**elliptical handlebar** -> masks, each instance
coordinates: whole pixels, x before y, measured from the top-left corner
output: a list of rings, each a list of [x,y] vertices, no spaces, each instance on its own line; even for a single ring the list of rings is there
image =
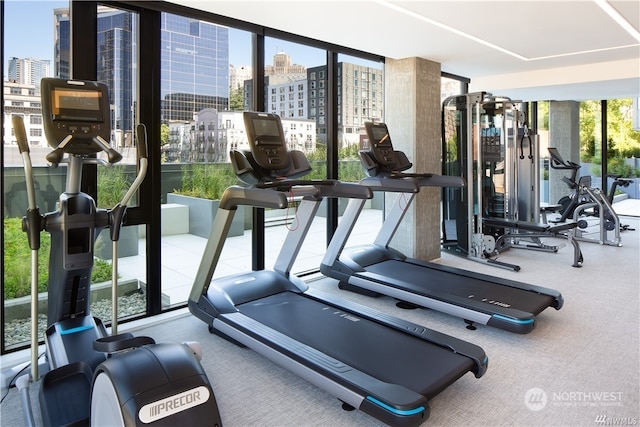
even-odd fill
[[[22,116],[12,116],[12,124],[24,165],[26,186],[28,205],[27,213],[23,220],[22,229],[27,233],[31,254],[31,349],[31,379],[35,381],[39,378],[38,365],[38,347],[39,343],[38,334],[38,287],[39,251],[41,243],[40,235],[41,229],[41,216],[35,200],[35,191],[29,145]]]
[[[118,205],[126,206],[130,199],[140,186],[146,175],[148,165],[147,144],[147,139],[146,128],[144,124],[138,124],[136,128],[138,165],[139,167],[138,173],[134,181],[121,201]]]
[[[12,124],[21,156],[22,156],[24,165],[27,188],[28,210],[33,210],[37,209],[35,197],[35,189],[33,179],[31,158],[30,157],[30,151],[26,131],[24,124],[23,117],[17,115],[12,117]]]

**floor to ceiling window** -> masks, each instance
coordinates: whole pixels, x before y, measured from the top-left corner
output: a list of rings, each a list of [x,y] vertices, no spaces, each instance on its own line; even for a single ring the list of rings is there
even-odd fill
[[[24,122],[32,160],[36,202],[42,214],[54,210],[60,193],[65,190],[65,168],[48,168],[45,157],[50,151],[43,131],[40,95],[40,78],[56,76],[66,66],[57,59],[53,47],[61,40],[68,39],[68,33],[59,32],[54,20],[58,8],[68,7],[68,2],[30,2],[8,1],[4,3],[3,38],[3,87],[4,101],[3,110],[4,122],[2,151],[3,213],[3,291],[4,319],[2,339],[3,352],[29,341],[30,301],[30,251],[26,235],[21,228],[21,218],[27,211],[27,196],[23,165],[12,126],[12,116],[21,116]],[[49,239],[43,232],[39,260],[38,288],[46,300],[48,271]],[[40,335],[46,326],[46,310],[41,310],[40,323]],[[26,36],[27,28],[30,33]]]
[[[54,211],[60,194],[65,191],[66,165],[52,169],[44,158],[51,150],[44,136],[40,96],[40,80],[45,77],[71,78],[70,58],[71,30],[68,2],[27,2],[5,1],[4,34],[20,34],[22,28],[32,28],[31,37],[3,37],[5,58],[9,58],[3,71],[4,106],[3,163],[4,203],[3,207],[4,267],[4,350],[23,344],[28,338],[23,335],[30,330],[23,325],[29,322],[29,298],[30,290],[29,251],[26,236],[21,229],[21,218],[26,212],[26,188],[23,169],[11,123],[11,117],[17,115],[24,119],[34,168],[36,202],[42,215]],[[135,144],[133,132],[136,104],[136,71],[137,17],[134,13],[101,7],[98,11],[98,80],[109,87],[112,130],[111,145],[125,156],[118,165],[111,167],[98,167],[97,203],[100,208],[111,208],[121,199],[136,174]],[[94,253],[92,311],[107,322],[111,319],[110,306],[103,303],[99,290],[105,288],[104,296],[108,298],[111,275],[111,242],[106,231],[96,241]],[[39,326],[41,333],[46,326],[46,306],[50,237],[47,232],[41,232],[42,245],[39,255],[39,287],[41,297]],[[125,227],[122,232],[120,256],[125,257],[138,250],[138,238],[128,236],[138,227]],[[139,293],[139,284],[135,281],[119,288],[124,292]],[[143,299],[124,315],[144,312],[145,304]]]
[[[247,148],[241,112],[259,106],[282,117],[289,147],[306,153],[314,167],[309,177],[322,179],[332,176],[355,183],[363,176],[356,153],[362,147],[364,122],[384,120],[384,67],[377,57],[298,37],[288,38],[276,30],[262,29],[242,22],[234,29],[232,21],[174,6],[171,13],[159,12],[158,37],[148,28],[152,20],[137,1],[129,10],[126,2],[96,8],[96,79],[107,84],[110,91],[110,109],[113,128],[110,142],[124,157],[117,167],[99,167],[86,175],[100,208],[111,208],[122,196],[136,173],[136,140],[133,130],[144,116],[150,133],[159,136],[150,141],[159,176],[147,176],[146,184],[153,190],[131,200],[126,223],[119,244],[120,297],[139,300],[132,310],[119,314],[123,318],[150,313],[148,295],[161,293],[162,310],[185,304],[211,226],[211,208],[192,207],[186,199],[217,199],[227,186],[237,182],[229,163],[228,150]],[[72,61],[69,4],[64,1],[23,2],[11,0],[3,2],[3,94],[3,190],[4,314],[2,353],[26,345],[28,337],[13,333],[29,321],[29,308],[15,308],[29,298],[29,250],[20,220],[26,211],[24,173],[10,124],[12,114],[25,118],[36,178],[36,194],[41,213],[53,211],[65,186],[65,167],[50,168],[44,159],[49,150],[43,134],[38,81],[43,75],[70,78]],[[252,268],[256,250],[252,241],[253,210],[239,211],[215,277]],[[292,271],[298,273],[317,268],[332,224],[327,218],[340,215],[343,203],[320,207],[307,241]],[[285,212],[265,212],[265,218],[267,267],[275,253],[271,249],[291,225],[297,201]],[[110,280],[111,243],[106,235],[97,240],[94,273],[102,273],[104,277],[93,277],[94,284]],[[160,70],[158,95],[146,85],[151,75],[139,80],[140,69],[156,59]],[[264,101],[252,100],[256,65],[264,69]],[[42,233],[40,289],[46,289],[47,255],[46,233]],[[253,64],[254,30],[264,44],[263,63]],[[25,83],[12,76],[25,64],[40,73]],[[26,27],[39,29],[38,37],[5,37]],[[456,85],[461,93],[465,85],[456,79],[443,79],[443,93]],[[158,124],[149,119],[147,104],[157,102]],[[149,202],[161,204],[159,219],[154,218]],[[108,321],[110,309],[93,313]],[[196,215],[207,211],[209,218],[202,220]],[[369,211],[381,210],[372,200]]]

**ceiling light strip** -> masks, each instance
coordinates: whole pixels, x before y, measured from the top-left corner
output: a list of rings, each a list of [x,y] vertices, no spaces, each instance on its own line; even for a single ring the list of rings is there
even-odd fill
[[[496,45],[485,40],[459,30],[431,19],[405,8],[385,0],[374,0],[374,2],[407,15],[443,29],[458,35],[509,55],[524,61],[529,61],[530,59],[514,52]]]
[[[637,46],[638,45],[629,45],[575,52],[529,58],[521,55],[477,37],[436,21],[386,0],[372,0],[375,2],[386,7],[435,26],[491,48],[524,61],[534,61],[561,57],[585,54],[603,51],[621,49]],[[630,24],[605,0],[592,0],[623,28],[637,40],[640,41],[640,33]]]
[[[619,25],[626,31],[635,39],[640,43],[640,32],[633,26],[612,6],[605,0],[592,0]]]

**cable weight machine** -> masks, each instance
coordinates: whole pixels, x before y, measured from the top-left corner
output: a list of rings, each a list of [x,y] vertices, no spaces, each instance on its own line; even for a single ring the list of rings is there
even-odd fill
[[[574,237],[575,221],[561,224],[540,224],[538,136],[529,129],[523,112],[518,110],[518,101],[481,92],[448,97],[443,103],[442,116],[443,154],[443,175],[460,175],[468,182],[465,188],[443,188],[443,248],[479,261],[498,267],[519,271],[519,266],[499,261],[496,256],[510,248],[520,248],[556,253],[563,245],[547,245],[541,239],[545,237],[560,237],[568,239],[572,243],[574,250],[573,267],[579,267],[582,263],[582,253]]]

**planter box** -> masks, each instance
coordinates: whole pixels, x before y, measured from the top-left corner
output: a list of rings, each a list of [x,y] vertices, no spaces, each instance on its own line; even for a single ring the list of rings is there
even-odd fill
[[[189,206],[189,233],[195,235],[205,238],[209,237],[214,219],[218,209],[219,200],[211,200],[181,195],[170,192],[167,196],[167,203],[172,204],[177,204]],[[229,237],[240,236],[244,234],[244,207],[239,206],[235,214],[229,233]]]
[[[5,301],[5,322],[17,319],[26,319],[31,317],[31,296],[10,299]],[[102,283],[91,284],[91,301],[96,301],[106,299],[111,299],[111,282],[104,282]],[[137,280],[133,279],[119,282],[118,286],[119,294],[125,294],[136,290],[143,284]],[[48,307],[48,296],[47,292],[42,292],[38,294],[38,313],[46,315]]]
[[[128,226],[121,228],[119,241],[118,244],[118,257],[126,257],[138,255],[139,226]],[[110,231],[108,228],[101,231],[96,240],[94,247],[94,256],[104,260],[112,260],[112,242],[110,238]]]

